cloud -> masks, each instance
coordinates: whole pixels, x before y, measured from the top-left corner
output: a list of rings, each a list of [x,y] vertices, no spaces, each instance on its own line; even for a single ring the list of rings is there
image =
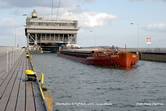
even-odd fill
[[[5,29],[1,27],[0,28],[0,32],[1,36],[0,37],[0,42],[1,40],[0,44],[1,46],[4,42],[5,43],[9,41],[11,41],[11,37],[15,36],[14,35],[14,33],[12,29]]]
[[[81,27],[97,27],[102,26],[111,21],[115,20],[117,17],[111,14],[106,13],[102,12],[97,12],[99,13],[95,12],[82,12],[82,13],[74,15],[72,16],[75,16],[76,19],[78,19]]]
[[[12,20],[14,19],[7,18],[5,18],[1,20],[0,25],[0,32],[1,36],[6,36],[11,34],[13,30],[15,25],[16,25],[16,21]]]
[[[10,18],[3,18],[0,23],[0,28],[12,28],[17,25],[15,20]]]
[[[0,0],[0,7],[3,8],[15,7],[20,8],[26,8],[41,7],[52,7],[52,0]],[[77,5],[81,3],[93,3],[97,0],[78,0],[80,1],[76,0],[53,0],[53,6],[54,8],[59,7],[72,7]]]
[[[22,46],[25,45],[25,38],[24,29],[23,25],[20,25],[18,21],[15,20],[17,19],[7,18],[9,17],[5,17],[1,19],[0,26],[0,32],[1,36],[0,37],[1,42],[0,45],[14,45],[14,41],[15,37],[14,39],[15,35],[17,38],[17,42],[21,43]]]
[[[0,0],[1,4],[0,6],[2,7],[6,7],[6,8],[10,7],[29,8],[40,6],[43,7],[49,7],[53,6],[50,4],[52,4],[52,0]],[[53,0],[54,2],[53,1],[54,7],[57,7],[58,5],[63,6],[71,5],[72,1],[73,0]]]
[[[96,0],[84,0],[82,1],[89,2],[96,2]]]
[[[53,16],[50,15],[51,11],[50,12],[50,8],[44,7],[46,8],[38,7],[37,10],[38,16],[40,17],[44,16],[46,18],[51,19],[49,18],[55,19],[59,18],[57,19],[70,20],[78,20],[79,26],[82,27],[99,27],[104,25],[110,22],[115,21],[118,17],[110,13],[102,12],[87,11],[83,11],[78,9],[64,8],[59,8],[58,14],[57,11],[58,10],[54,10]]]
[[[78,20],[79,26],[82,29],[87,28],[100,27],[104,25],[117,19],[117,17],[109,13],[101,12],[78,11],[73,11],[76,9],[64,8],[60,8],[59,11],[59,19],[73,19]],[[25,37],[23,25],[21,21],[18,21],[21,19],[15,19],[11,17],[12,18],[4,17],[1,19],[0,26],[0,32],[1,36],[0,39],[4,41],[6,41],[8,40],[13,42],[13,39],[11,39],[15,36],[15,32],[18,40],[16,41],[24,41],[25,39]],[[56,10],[54,10],[54,16],[52,17],[47,14],[50,14],[50,8],[46,7],[38,7],[37,10],[37,12],[41,12],[37,15],[42,16],[44,16],[50,18],[50,17],[55,19],[56,17]],[[20,11],[19,9],[18,11]]]
[[[143,27],[145,30],[150,31],[164,32],[166,32],[166,23],[158,23],[156,24],[148,24],[148,25]]]
[[[3,18],[0,23],[0,32],[1,36],[8,36],[12,34],[14,35],[15,31],[19,30],[20,27],[23,27],[23,25],[18,24],[18,23],[15,19],[9,18]]]
[[[139,2],[146,1],[159,2],[166,2],[166,0],[130,0],[128,1],[135,2]]]

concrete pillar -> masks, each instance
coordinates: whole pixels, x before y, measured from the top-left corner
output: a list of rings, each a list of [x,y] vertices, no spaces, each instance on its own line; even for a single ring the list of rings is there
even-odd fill
[[[42,34],[39,34],[39,39],[41,43],[41,38]]]
[[[58,41],[60,41],[60,34],[58,34]]]
[[[64,42],[65,41],[64,38],[64,33],[63,36],[62,41]]]
[[[47,34],[49,35],[49,41],[51,41],[51,34]]]
[[[57,37],[55,33],[54,32],[55,41],[57,41]]]
[[[37,45],[37,40],[38,42],[37,38],[37,34],[35,32],[35,39],[34,44]]]
[[[46,40],[46,34],[44,34],[44,40]]]
[[[29,47],[29,38],[30,34],[28,32],[27,37],[27,47]]]
[[[43,34],[43,42],[45,39],[45,34]]]
[[[77,42],[77,34],[74,34],[74,40],[76,44]]]
[[[57,41],[56,34],[54,32],[54,36],[56,42]]]
[[[55,38],[55,34],[53,32],[54,42],[56,39]]]
[[[59,41],[58,34],[56,34],[57,41]]]

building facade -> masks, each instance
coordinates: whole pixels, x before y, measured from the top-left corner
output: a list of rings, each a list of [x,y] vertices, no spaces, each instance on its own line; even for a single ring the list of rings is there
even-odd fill
[[[79,29],[78,26],[78,21],[74,20],[57,20],[44,17],[38,17],[37,13],[34,9],[31,17],[27,17],[26,22],[25,33],[27,40],[27,47],[36,48],[40,48],[45,51],[54,51],[58,50],[58,48],[62,45],[72,44],[76,44],[77,42],[77,33]]]

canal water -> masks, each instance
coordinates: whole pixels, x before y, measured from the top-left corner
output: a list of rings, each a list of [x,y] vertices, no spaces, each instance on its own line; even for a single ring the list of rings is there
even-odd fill
[[[104,68],[97,67],[83,64],[66,59],[59,57],[55,54],[41,54],[39,55],[33,55],[33,62],[36,69],[38,71],[44,72],[46,77],[46,84],[49,90],[50,89],[56,103],[55,111],[166,111],[166,63],[162,63],[141,61],[138,64],[134,69],[130,70],[123,70]]]

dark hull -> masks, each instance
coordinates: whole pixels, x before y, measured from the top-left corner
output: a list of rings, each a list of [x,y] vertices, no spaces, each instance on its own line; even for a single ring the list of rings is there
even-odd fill
[[[130,69],[134,67],[134,66],[138,61],[138,57],[136,56],[134,54],[129,53],[122,53],[118,55],[114,55],[107,57],[108,56],[104,57],[92,57],[94,56],[86,57],[80,57],[76,55],[77,56],[63,54],[59,54],[59,56],[69,59],[80,62],[81,63],[92,65],[104,67],[118,68],[123,69]],[[133,59],[133,55],[136,57],[134,58]]]
[[[88,64],[88,62],[86,58],[73,56],[70,55],[58,54],[58,56],[72,60],[77,61],[81,63]]]

